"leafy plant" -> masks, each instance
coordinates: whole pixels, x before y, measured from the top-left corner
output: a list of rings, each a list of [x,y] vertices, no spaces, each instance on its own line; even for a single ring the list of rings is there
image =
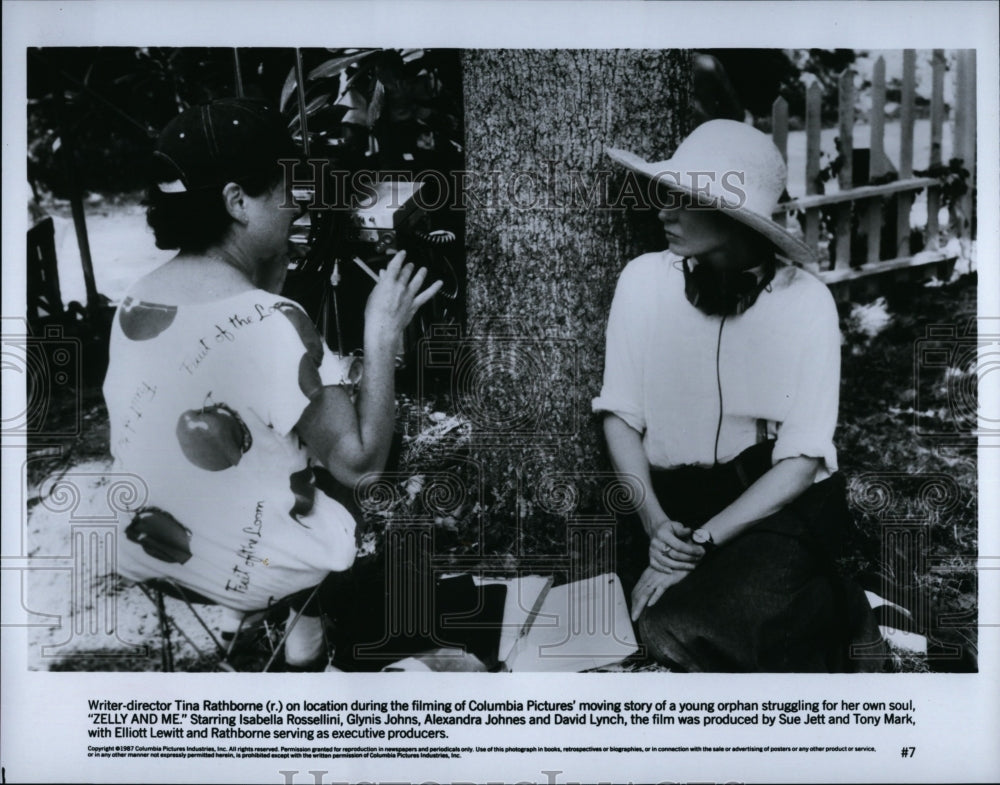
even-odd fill
[[[950,208],[956,205],[969,190],[970,171],[964,166],[964,161],[959,158],[951,158],[947,164],[937,164],[925,170],[916,170],[913,176],[938,178],[940,185],[940,191],[943,205]]]
[[[399,49],[336,49],[323,52],[302,51],[305,115],[310,149],[320,155],[332,153],[348,161],[362,159],[380,169],[416,170],[416,166],[446,166],[458,163],[463,149],[458,54],[452,50]],[[299,139],[304,138],[296,68],[288,71],[279,99],[279,106],[289,119],[289,130]]]
[[[307,271],[318,270],[323,281],[330,278],[332,260],[339,260],[337,323],[341,332],[338,340],[348,351],[361,345],[362,309],[372,282],[350,263],[355,256],[376,267],[390,248],[407,250],[411,262],[428,268],[431,277],[444,280],[445,290],[421,311],[407,335],[404,356],[413,358],[417,340],[431,324],[462,321],[464,310],[464,220],[450,187],[450,173],[464,167],[460,63],[457,50],[407,49],[330,49],[296,51],[297,62],[287,70],[277,101],[293,137],[299,140],[310,159],[330,162],[321,208],[312,212],[308,257],[301,269],[306,275],[289,276],[289,292],[314,315],[323,305],[309,301],[319,289]],[[369,198],[374,181],[422,181],[418,210],[407,211],[405,225],[387,241],[362,238],[351,222],[350,208],[356,197]],[[404,387],[416,381],[403,377]],[[353,175],[364,174],[364,185]]]
[[[181,109],[238,93],[234,66],[237,58],[241,61],[245,94],[275,100],[284,74],[294,55],[291,49],[247,49],[188,47],[76,47],[29,49],[28,54],[28,151],[29,179],[59,196],[67,195],[66,169],[72,165],[82,189],[119,193],[143,188],[146,166],[157,132]],[[73,151],[73,161],[63,160],[70,146]]]

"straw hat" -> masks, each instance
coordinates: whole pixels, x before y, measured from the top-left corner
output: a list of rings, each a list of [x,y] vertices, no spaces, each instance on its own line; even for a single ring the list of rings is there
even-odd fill
[[[669,189],[686,193],[701,205],[720,210],[766,237],[791,261],[805,263],[816,260],[812,250],[773,219],[772,214],[786,185],[787,169],[783,158],[768,136],[745,123],[719,119],[703,123],[681,142],[671,159],[650,163],[630,152],[610,147],[605,151],[613,160]]]

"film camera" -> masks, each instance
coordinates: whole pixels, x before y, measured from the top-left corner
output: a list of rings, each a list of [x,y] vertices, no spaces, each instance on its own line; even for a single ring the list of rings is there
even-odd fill
[[[428,269],[428,281],[444,280],[442,291],[421,309],[406,333],[398,360],[402,365],[430,324],[455,322],[460,283],[455,232],[444,228],[435,228],[427,206],[439,203],[439,199],[422,198],[429,186],[427,182],[395,179],[378,181],[357,175],[373,175],[378,173],[359,172],[339,191],[346,194],[341,203],[323,204],[312,187],[293,188],[293,198],[308,209],[293,225],[291,241],[299,257],[292,262],[284,293],[304,306],[333,350],[347,356],[362,349],[365,304],[379,273],[398,251],[407,251],[407,261]]]

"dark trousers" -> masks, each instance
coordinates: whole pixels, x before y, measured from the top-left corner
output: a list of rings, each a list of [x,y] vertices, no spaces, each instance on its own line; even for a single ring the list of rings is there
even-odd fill
[[[645,608],[637,623],[637,631],[650,656],[678,670],[717,672],[833,672],[883,670],[884,650],[874,617],[862,589],[838,576],[835,566],[850,519],[843,476],[836,474],[811,487],[785,508],[751,526],[745,533],[706,555],[696,568],[680,582],[669,588],[655,605]],[[695,529],[731,503],[770,466],[770,443],[762,443],[744,454],[732,464],[711,468],[690,467],[653,474],[653,491],[668,516]],[[623,581],[631,586],[648,563],[648,542],[636,518],[622,523],[631,528],[620,541]]]

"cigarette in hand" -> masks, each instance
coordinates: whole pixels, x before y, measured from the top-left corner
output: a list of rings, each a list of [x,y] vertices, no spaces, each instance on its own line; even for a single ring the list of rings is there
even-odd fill
[[[356,255],[352,261],[358,266],[373,280],[378,284],[379,277],[367,264],[358,257]]]

